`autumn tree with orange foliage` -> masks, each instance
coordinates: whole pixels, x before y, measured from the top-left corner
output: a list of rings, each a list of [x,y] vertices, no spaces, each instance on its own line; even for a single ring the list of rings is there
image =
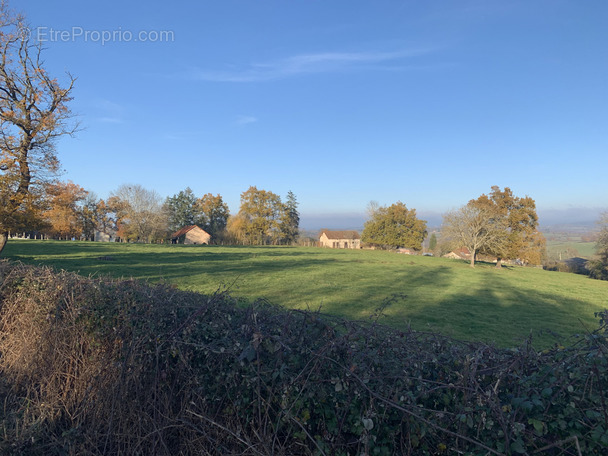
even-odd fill
[[[30,41],[29,28],[22,16],[14,14],[3,0],[0,4],[0,253],[6,244],[9,231],[32,229],[42,221],[40,216],[44,209],[45,186],[58,170],[59,165],[54,146],[57,138],[75,133],[77,125],[69,121],[72,117],[67,105],[70,100],[75,78],[68,74],[66,84],[62,85],[48,74],[43,66],[41,44]]]
[[[488,217],[502,222],[505,227],[502,242],[495,243],[481,250],[484,253],[495,256],[497,260],[496,268],[500,268],[503,259],[519,259],[527,263],[539,264],[544,252],[545,244],[544,237],[538,231],[538,217],[536,211],[535,201],[528,196],[522,197],[515,196],[510,188],[506,187],[502,190],[497,186],[493,186],[489,195],[484,194],[468,203],[474,207],[484,210]]]
[[[221,240],[225,233],[229,216],[229,210],[228,206],[224,201],[220,194],[215,195],[208,193],[196,201],[196,207],[201,216],[200,224],[211,236],[213,241],[216,243]]]
[[[48,234],[52,237],[62,239],[69,239],[73,237],[79,238],[83,234],[82,213],[82,208],[78,204],[85,199],[88,193],[85,189],[71,182],[64,183],[59,181],[58,183],[47,185],[47,196],[49,209],[45,211],[43,215],[47,222],[50,228]]]

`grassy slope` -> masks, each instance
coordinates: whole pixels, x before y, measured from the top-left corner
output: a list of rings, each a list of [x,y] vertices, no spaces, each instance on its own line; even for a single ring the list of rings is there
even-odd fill
[[[578,275],[515,267],[497,270],[491,265],[480,265],[472,270],[465,262],[429,257],[415,257],[380,251],[356,251],[287,247],[224,247],[147,245],[36,241],[10,241],[4,253],[8,257],[30,263],[48,264],[83,274],[110,274],[114,276],[135,277],[153,281],[164,280],[175,284],[182,289],[211,293],[223,284],[231,286],[232,294],[249,299],[262,298],[286,307],[316,309],[321,305],[323,311],[356,319],[365,319],[386,299],[396,294],[407,295],[386,308],[383,322],[399,327],[410,325],[415,329],[439,331],[461,339],[494,341],[505,347],[517,343],[534,331],[536,341],[545,346],[555,340],[544,330],[548,329],[564,336],[584,331],[584,326],[595,328],[594,312],[608,306],[608,282],[600,282]],[[103,256],[111,256],[112,260],[99,260]]]

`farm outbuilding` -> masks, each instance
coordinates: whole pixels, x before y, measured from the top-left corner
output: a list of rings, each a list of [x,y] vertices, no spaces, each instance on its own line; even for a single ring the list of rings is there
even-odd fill
[[[322,230],[319,239],[319,246],[324,247],[343,249],[357,249],[361,248],[361,243],[359,233],[354,230],[344,230],[338,231]]]
[[[183,228],[176,232],[171,235],[171,242],[174,244],[188,244],[192,245],[197,244],[209,244],[211,237],[211,235],[196,225],[191,225]]]
[[[444,258],[467,260],[471,259],[471,254],[469,250],[465,247],[460,248],[452,251],[442,256]]]

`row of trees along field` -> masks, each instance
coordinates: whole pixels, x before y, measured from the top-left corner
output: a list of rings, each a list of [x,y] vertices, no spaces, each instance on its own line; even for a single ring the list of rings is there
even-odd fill
[[[516,197],[508,187],[502,190],[495,185],[489,195],[484,194],[457,210],[449,212],[444,215],[441,233],[442,244],[452,249],[466,247],[471,255],[471,266],[474,266],[478,253],[497,258],[497,267],[500,268],[504,259],[518,259],[524,263],[541,264],[545,249],[545,239],[538,229],[538,219],[534,200],[529,197]],[[372,201],[368,207],[370,218],[365,224],[361,240],[371,246],[382,248],[409,248],[420,251],[427,234],[426,221],[417,218],[415,209],[409,209],[401,201],[386,207]],[[432,251],[437,245],[437,238],[433,232],[429,244]]]
[[[299,217],[295,195],[290,192],[285,203],[274,193],[252,187],[241,195],[241,209],[227,231],[229,223],[229,211],[221,196],[209,194],[197,199],[189,188],[164,201],[155,191],[145,189],[138,185],[121,185],[105,202],[73,182],[58,182],[57,177],[60,167],[56,152],[56,140],[61,137],[74,134],[79,128],[68,106],[76,79],[68,73],[63,84],[48,74],[43,65],[43,46],[22,31],[30,29],[22,16],[13,13],[3,1],[0,6],[0,253],[4,247],[10,234],[27,232],[55,238],[93,239],[95,231],[114,232],[122,239],[130,241],[151,242],[166,238],[169,233],[186,225],[199,225],[211,234],[216,241],[228,240],[250,244],[284,244],[296,242],[298,233]]]
[[[4,225],[8,232],[24,231],[48,238],[93,240],[96,232],[115,234],[121,240],[129,242],[160,242],[168,239],[172,233],[186,226],[198,225],[210,234],[214,243],[249,244],[291,244],[297,241],[299,229],[298,203],[294,194],[290,191],[284,204],[280,196],[268,191],[251,187],[241,195],[241,208],[237,215],[231,217],[228,206],[220,195],[206,194],[199,199],[189,187],[164,200],[156,191],[146,189],[139,185],[124,184],[110,194],[108,200],[98,199],[95,194],[71,182],[49,182],[38,187],[36,206],[31,206],[22,211],[23,217],[20,223],[10,224],[5,220]]]

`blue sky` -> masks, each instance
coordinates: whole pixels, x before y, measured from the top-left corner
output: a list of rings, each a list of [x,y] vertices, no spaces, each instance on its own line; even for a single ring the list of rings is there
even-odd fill
[[[238,210],[240,194],[252,185],[284,195],[291,189],[297,196],[305,227],[336,226],[363,214],[370,199],[386,205],[399,200],[430,218],[457,207],[498,185],[535,198],[540,214],[583,214],[590,219],[608,206],[608,3],[602,0],[443,1],[421,2],[398,0],[217,0],[137,3],[128,1],[26,0],[11,4],[28,16],[34,36],[45,40],[47,69],[61,79],[67,70],[78,78],[72,108],[85,128],[76,137],[60,141],[58,150],[67,178],[104,198],[122,183],[137,183],[168,197],[189,186],[197,195],[221,193],[233,213]]]

